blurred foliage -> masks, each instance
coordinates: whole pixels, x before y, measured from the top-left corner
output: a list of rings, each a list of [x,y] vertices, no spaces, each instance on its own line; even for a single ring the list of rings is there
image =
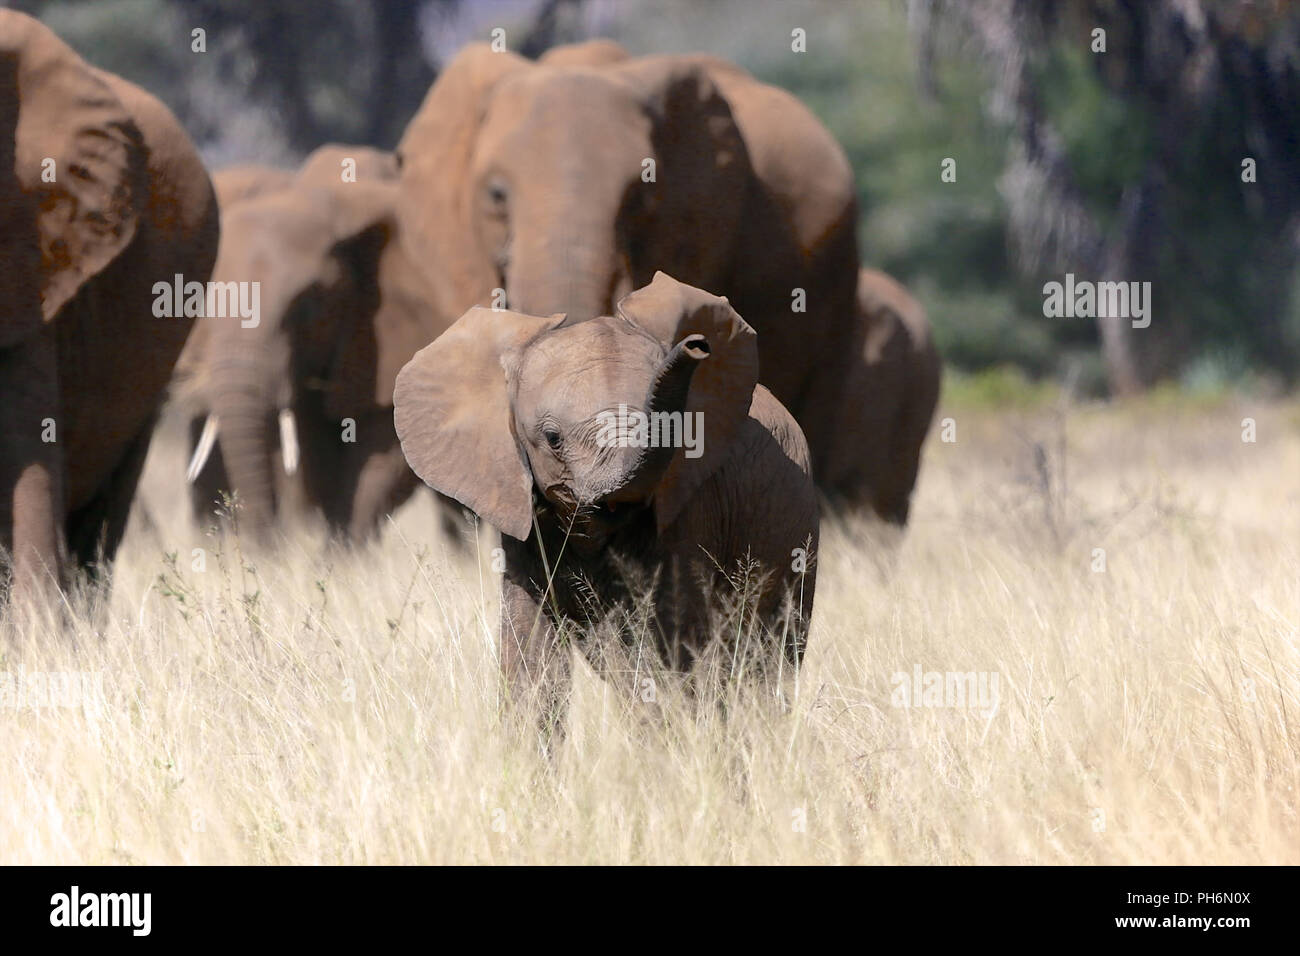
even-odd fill
[[[92,63],[130,79],[157,95],[180,117],[216,167],[240,159],[289,164],[322,143],[332,141],[393,147],[436,75],[421,47],[420,15],[455,5],[451,0],[372,0],[363,4],[342,0],[313,0],[309,3],[262,0],[22,0],[9,4],[38,16]],[[203,29],[204,51],[193,49],[192,30]]]
[[[1049,5],[1030,0],[910,0],[909,10],[926,14],[918,36],[923,55],[970,48],[983,63],[991,85],[987,112],[1005,125],[1010,146],[1000,188],[1010,207],[1009,232],[1019,268],[1039,280],[1073,270],[1082,277],[1151,281],[1155,307],[1151,328],[1133,332],[1127,322],[1099,323],[1111,387],[1129,392],[1184,375],[1199,363],[1237,369],[1243,381],[1252,368],[1261,387],[1280,381],[1294,384],[1300,359],[1300,311],[1292,289],[1300,256],[1300,6],[1280,0],[1063,0]],[[1242,165],[1247,156],[1257,164],[1255,181],[1243,181]]]
[[[1096,56],[1080,43],[1068,44],[1057,42],[1050,57],[1035,71],[1035,81],[1048,116],[1052,118],[1063,141],[1075,180],[1089,207],[1097,210],[1103,225],[1113,225],[1114,213],[1120,203],[1124,186],[1139,179],[1153,149],[1150,117],[1143,104],[1127,102],[1109,94],[1098,79],[1093,62]]]
[[[1007,366],[1025,379],[1064,382],[1085,395],[1108,388],[1095,323],[1043,317],[1042,275],[1022,268],[1005,190],[1015,129],[990,106],[997,91],[993,64],[959,11],[980,9],[983,0],[949,9],[937,0],[746,0],[585,0],[378,0],[360,5],[346,0],[23,0],[10,4],[38,14],[87,58],[154,91],[180,115],[213,165],[250,160],[289,163],[325,140],[392,146],[445,58],[461,43],[506,25],[512,48],[538,52],[550,44],[594,34],[612,35],[635,53],[709,50],[800,96],[839,138],[856,172],[863,260],[897,275],[927,306],[945,362],[957,370],[991,370],[992,378],[962,387],[1013,393]],[[1240,163],[1258,105],[1231,71],[1169,150],[1154,94],[1131,76],[1127,61],[1100,61],[1088,48],[1089,0],[1069,0],[1076,17],[1050,21],[1027,70],[1042,117],[1058,137],[1078,201],[1103,235],[1116,230],[1126,190],[1156,173],[1160,188],[1160,241],[1150,253],[1158,343],[1172,356],[1162,375],[1197,390],[1294,381],[1300,354],[1300,276],[1293,222],[1280,215],[1276,182],[1266,193],[1240,181]],[[1100,6],[1114,35],[1112,57],[1125,57],[1141,35],[1120,23],[1131,4],[1108,0]],[[190,52],[190,29],[208,29],[208,55]],[[955,183],[940,181],[941,162],[950,157],[958,163]],[[807,53],[791,52],[793,28],[807,30]],[[937,11],[928,26],[908,22],[919,8]],[[945,40],[932,50],[917,41],[927,30]],[[1248,45],[1233,54],[1247,62],[1259,53]],[[1276,104],[1300,118],[1300,102]]]
[[[289,140],[297,150],[308,150],[326,140],[363,143],[389,148],[395,145],[410,115],[414,113],[435,76],[420,50],[418,16],[421,5],[409,0],[369,0],[365,4],[339,0],[314,0],[310,3],[272,3],[261,0],[191,0],[186,5],[190,20],[219,35],[236,38],[221,49],[231,68],[239,69],[255,99],[280,112],[287,122]],[[307,109],[284,109],[285,104],[305,104]]]
[[[947,409],[997,409],[1016,408],[1023,409],[1047,406],[1059,402],[1062,396],[1062,389],[1055,382],[1030,380],[1020,368],[1010,365],[1000,365],[973,373],[951,372],[943,379],[941,407]]]

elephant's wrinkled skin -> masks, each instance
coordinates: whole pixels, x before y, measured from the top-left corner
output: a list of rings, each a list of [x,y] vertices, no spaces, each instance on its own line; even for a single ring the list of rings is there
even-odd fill
[[[407,459],[425,482],[465,504],[501,531],[505,558],[500,660],[513,687],[540,687],[548,704],[562,696],[566,657],[556,653],[557,628],[565,621],[593,622],[624,597],[628,572],[641,584],[657,578],[650,628],[667,665],[687,669],[710,639],[709,612],[717,595],[734,591],[729,578],[749,559],[769,573],[755,609],[779,656],[795,663],[802,653],[814,592],[815,568],[796,562],[796,550],[817,547],[817,503],[805,440],[793,418],[757,380],[757,353],[753,329],[722,299],[658,273],[652,283],[620,300],[616,315],[578,322],[475,307],[402,369],[395,392],[395,421]],[[601,435],[602,414],[620,409],[701,415],[703,454],[689,458],[685,448],[610,445]]]
[[[191,326],[189,317],[157,318],[153,285],[183,274],[184,281],[207,281],[218,247],[218,215],[212,185],[189,138],[159,101],[118,77],[94,69],[39,22],[16,12],[0,10],[0,390],[0,536],[11,555],[14,598],[46,590],[60,580],[67,559],[82,567],[112,557],[120,541],[161,398]]]
[[[420,484],[403,459],[392,423],[392,389],[399,367],[446,327],[433,321],[422,281],[396,238],[396,166],[391,154],[362,147],[332,145],[315,150],[296,174],[244,167],[214,176],[219,194],[232,197],[223,209],[223,236],[213,281],[260,282],[261,313],[256,327],[227,317],[208,317],[199,322],[178,374],[178,397],[191,418],[192,448],[215,436],[216,447],[192,463],[192,502],[200,522],[209,521],[222,490],[238,493],[240,527],[264,539],[292,501],[321,513],[333,530],[357,539],[372,534],[383,516],[407,498]],[[345,160],[355,161],[355,181],[344,181]]]
[[[890,467],[874,429],[875,412],[854,403],[853,382],[869,372],[855,300],[859,266],[855,230],[857,211],[851,167],[833,137],[797,99],[720,59],[704,55],[631,57],[607,41],[557,49],[536,63],[482,46],[467,47],[443,71],[401,140],[404,235],[421,267],[436,278],[438,310],[455,317],[472,304],[502,305],[493,290],[504,289],[508,308],[541,315],[564,311],[574,320],[608,313],[618,299],[660,270],[727,297],[758,332],[762,381],[798,420],[808,439],[818,485],[836,499],[873,502],[870,477]],[[907,509],[894,508],[886,516],[894,520]]]

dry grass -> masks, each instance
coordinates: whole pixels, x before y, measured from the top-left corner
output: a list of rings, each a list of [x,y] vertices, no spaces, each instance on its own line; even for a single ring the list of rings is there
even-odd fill
[[[106,697],[103,708],[4,706],[0,723],[0,863],[791,862],[866,863],[1300,863],[1300,415],[1294,405],[1241,403],[1180,411],[1149,406],[1011,412],[956,410],[957,444],[930,443],[913,524],[892,564],[859,524],[826,528],[811,648],[788,709],[748,692],[732,702],[725,720],[708,708],[693,714],[665,686],[657,721],[579,666],[570,738],[552,765],[501,724],[492,640],[497,604],[486,536],[466,550],[447,546],[426,498],[405,508],[379,544],[348,553],[299,534],[283,559],[249,558],[194,531],[160,532],[136,522],[100,616],[79,614],[72,639],[38,628],[3,635],[3,672],[98,672]],[[894,707],[893,673],[921,670],[997,675],[997,709]],[[155,525],[173,530],[184,512],[175,446],[160,443],[144,486]],[[1258,420],[1258,444],[1240,442],[1240,420]],[[207,571],[190,570],[194,546],[207,548]],[[1105,548],[1106,571],[1093,572],[1093,548]],[[163,552],[180,551],[172,571]]]

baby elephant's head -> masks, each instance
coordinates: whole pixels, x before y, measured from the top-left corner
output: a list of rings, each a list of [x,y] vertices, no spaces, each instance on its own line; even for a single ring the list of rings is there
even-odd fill
[[[410,467],[430,486],[461,501],[503,532],[524,541],[531,531],[535,490],[588,541],[598,541],[640,509],[652,505],[660,530],[672,523],[696,488],[718,466],[748,414],[758,369],[755,333],[725,300],[658,273],[651,284],[623,298],[615,315],[569,324],[562,315],[541,318],[508,311],[474,308],[409,362],[398,376],[394,399],[396,427]]]

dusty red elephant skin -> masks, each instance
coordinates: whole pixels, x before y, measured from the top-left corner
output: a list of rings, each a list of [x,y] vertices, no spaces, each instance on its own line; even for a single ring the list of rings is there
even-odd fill
[[[13,557],[13,593],[18,598],[58,582],[67,563],[83,567],[111,557],[119,544],[157,411],[193,319],[154,315],[154,285],[182,275],[186,282],[207,282],[215,258],[219,227],[212,185],[192,143],[170,112],[153,97],[120,78],[92,68],[43,25],[19,13],[0,10],[0,138],[13,149],[0,155],[0,269],[3,297],[0,307],[0,387],[4,395],[0,437],[0,532]]]

